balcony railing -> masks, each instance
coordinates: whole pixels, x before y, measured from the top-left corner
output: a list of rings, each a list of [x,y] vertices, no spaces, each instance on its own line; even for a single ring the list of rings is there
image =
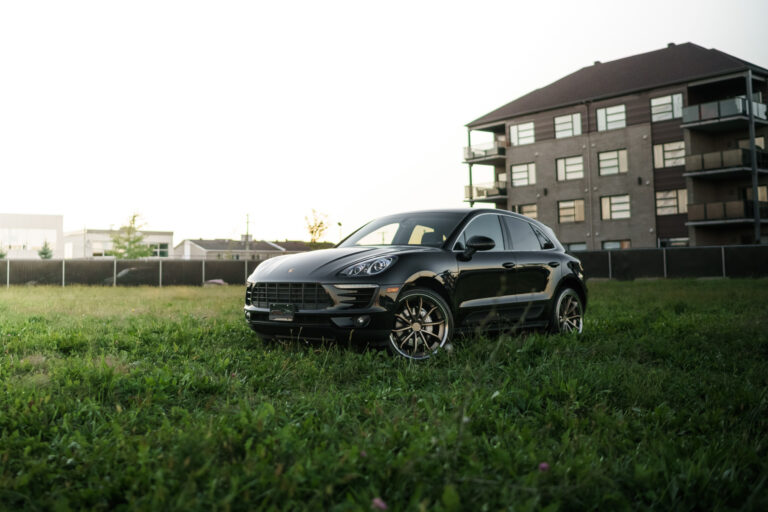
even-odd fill
[[[753,202],[749,200],[733,200],[735,201],[714,202],[694,204],[688,204],[688,222],[707,221],[725,221],[739,219],[745,219],[749,220],[753,219]],[[768,218],[768,202],[759,202],[761,220]]]
[[[490,157],[501,157],[505,155],[505,148],[500,142],[491,142],[491,143],[475,145],[464,148],[464,155],[465,161],[469,161],[478,159],[482,159]]]
[[[715,120],[737,116],[748,116],[746,98],[731,98],[728,99],[684,107],[682,123],[684,124],[705,121]],[[758,119],[766,120],[767,109],[765,104],[752,101],[754,116]]]
[[[506,184],[505,180],[496,182],[486,183],[471,186],[465,186],[465,199],[470,200],[479,200],[481,201],[488,198],[501,198],[506,197],[507,193]]]
[[[685,168],[686,172],[694,172],[710,170],[734,168],[751,167],[751,160],[750,151],[745,149],[737,148],[737,149],[699,154],[689,155],[685,156]],[[763,169],[768,169],[768,153],[757,150],[757,167]]]

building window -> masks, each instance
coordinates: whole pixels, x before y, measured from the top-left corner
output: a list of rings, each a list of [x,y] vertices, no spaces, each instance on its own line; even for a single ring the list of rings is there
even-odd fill
[[[604,131],[626,127],[626,117],[625,104],[610,107],[597,109],[596,114],[597,112],[598,131]]]
[[[660,216],[687,213],[687,189],[678,189],[676,190],[658,191],[655,193],[656,197],[656,215]]]
[[[758,185],[758,202],[768,202],[768,185]],[[744,189],[744,196],[747,201],[752,201],[754,196],[752,187],[748,187]]]
[[[555,134],[555,138],[562,138],[574,136],[581,134],[581,113],[575,113],[557,117],[554,118]]]
[[[755,145],[756,149],[765,150],[765,140],[763,136],[758,136],[760,137],[755,137]],[[750,139],[743,139],[738,141],[738,148],[750,150]]]
[[[602,220],[608,220],[623,219],[630,218],[630,199],[628,194],[623,195],[607,196],[601,198]]]
[[[510,173],[512,178],[511,187],[517,187],[536,184],[535,167],[535,163],[527,163],[525,164],[520,164],[511,166]]]
[[[665,238],[659,239],[659,247],[685,247],[689,246],[689,237],[676,237],[674,238]]]
[[[611,241],[603,241],[601,245],[602,245],[602,249],[607,250],[613,250],[628,249],[632,246],[630,240],[615,240]]]
[[[681,93],[650,99],[652,123],[653,122],[663,121],[682,117],[683,102]]]
[[[568,252],[586,251],[587,250],[587,246],[586,242],[577,242],[575,243],[570,243],[566,244],[566,248]]]
[[[653,145],[654,157],[654,168],[663,168],[677,166],[681,166],[685,164],[685,145],[684,141],[679,141],[662,144]]]
[[[167,243],[159,243],[157,244],[150,244],[154,257],[168,257],[168,247],[169,247]]]
[[[562,158],[556,160],[557,174],[557,181],[563,181],[583,178],[583,157],[580,155],[572,157]]]
[[[533,219],[537,219],[537,204],[528,204],[524,205],[519,205],[519,213]]]
[[[604,176],[609,175],[613,175],[621,173],[628,173],[627,149],[621,149],[619,150],[598,153],[599,175]]]
[[[558,219],[559,223],[568,223],[581,222],[585,220],[584,207],[585,203],[583,199],[575,199],[577,200],[558,201]]]
[[[530,144],[535,142],[534,125],[533,121],[528,123],[526,123],[515,125],[511,125],[509,130],[510,132],[510,142],[512,146]]]

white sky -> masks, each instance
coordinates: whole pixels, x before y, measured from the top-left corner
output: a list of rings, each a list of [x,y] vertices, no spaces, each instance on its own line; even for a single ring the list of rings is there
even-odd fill
[[[339,221],[345,234],[373,217],[405,210],[464,206],[466,123],[526,93],[599,60],[603,62],[665,47],[668,42],[693,42],[768,67],[767,0],[606,2],[436,1],[339,2],[335,1],[20,1],[0,0],[0,213],[64,214],[64,231],[124,225],[131,212],[140,212],[148,229],[174,230],[174,244],[185,238],[239,237],[249,213],[252,233],[257,239],[308,239],[304,219],[313,208],[328,215],[327,240],[339,239]]]

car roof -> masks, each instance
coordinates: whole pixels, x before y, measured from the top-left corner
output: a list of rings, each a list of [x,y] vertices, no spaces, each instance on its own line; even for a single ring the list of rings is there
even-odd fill
[[[395,213],[383,216],[385,217],[418,214],[430,214],[453,213],[462,213],[469,217],[470,215],[474,217],[481,214],[490,213],[509,216],[521,219],[530,222],[535,225],[545,227],[547,226],[537,220],[521,214],[502,209],[490,208],[451,208],[447,209],[438,209],[418,210]]]

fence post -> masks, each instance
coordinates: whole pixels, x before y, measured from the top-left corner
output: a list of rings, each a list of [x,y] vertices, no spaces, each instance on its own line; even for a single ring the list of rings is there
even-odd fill
[[[162,269],[162,261],[160,258],[159,263],[159,286],[161,289],[162,285],[162,276],[163,278]]]
[[[244,261],[244,283],[247,283],[248,273],[248,261],[246,258]]]
[[[205,282],[205,259],[203,259],[202,262],[202,279],[201,286],[204,286]]]
[[[116,264],[117,262],[116,257],[113,261],[113,287],[117,286],[116,285],[116,273],[117,275],[116,269],[117,265]]]
[[[65,287],[65,261],[66,260],[62,259],[62,287]]]
[[[722,277],[725,278],[727,277],[726,272],[725,254],[725,250],[724,246],[721,246],[721,252],[722,272]]]
[[[6,259],[6,287],[9,288],[10,286],[10,260],[8,259]]]
[[[666,248],[662,248],[663,264],[663,277],[667,279],[667,259]]]
[[[612,252],[610,251],[608,251],[608,276],[609,280],[612,279],[612,258],[611,256]]]

